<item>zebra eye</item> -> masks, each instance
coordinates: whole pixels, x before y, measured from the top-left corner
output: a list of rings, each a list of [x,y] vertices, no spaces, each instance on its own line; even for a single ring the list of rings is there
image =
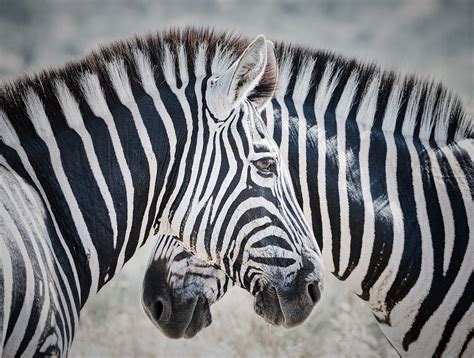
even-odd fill
[[[266,157],[253,161],[253,163],[258,170],[262,173],[267,174],[276,174],[276,162],[274,158],[268,157]]]

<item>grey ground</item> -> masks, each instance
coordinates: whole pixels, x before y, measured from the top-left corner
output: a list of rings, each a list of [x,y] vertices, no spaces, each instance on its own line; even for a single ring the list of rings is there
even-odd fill
[[[314,47],[331,49],[335,52],[377,63],[385,67],[441,80],[462,98],[471,115],[474,105],[473,0],[446,1],[438,0],[371,1],[297,0],[243,0],[239,1],[219,0],[154,1],[150,0],[86,0],[82,1],[50,0],[0,0],[0,80],[13,78],[20,73],[59,64],[82,55],[93,46],[110,40],[171,26],[195,24],[233,30],[252,36],[262,33],[270,38],[290,41]],[[125,268],[122,273],[89,302],[82,314],[81,324],[73,346],[72,357],[145,356],[235,357],[240,356],[318,356],[331,357],[338,356],[357,357],[396,356],[389,344],[381,334],[370,312],[358,298],[345,290],[339,282],[329,277],[322,301],[307,322],[300,327],[289,330],[271,327],[253,313],[251,296],[237,288],[232,289],[223,300],[213,308],[213,325],[191,340],[172,341],[162,336],[148,320],[141,308],[140,299],[141,280],[151,246],[147,245]]]

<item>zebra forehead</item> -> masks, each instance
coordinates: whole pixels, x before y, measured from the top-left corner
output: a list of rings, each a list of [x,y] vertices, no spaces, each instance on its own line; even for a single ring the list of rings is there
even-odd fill
[[[371,117],[375,107],[392,97],[391,108],[396,113],[387,113],[382,124],[385,129],[394,129],[395,125],[386,121],[402,121],[403,135],[415,135],[417,126],[421,128],[418,134],[421,138],[428,138],[433,135],[434,139],[446,140],[449,131],[457,139],[472,137],[474,133],[474,122],[472,117],[465,112],[459,99],[439,84],[409,76],[394,75],[392,71],[382,71],[376,66],[349,59],[326,51],[312,49],[276,41],[274,45],[278,67],[278,78],[275,96],[281,98],[288,95],[296,102],[303,103],[313,97],[308,94],[316,91],[316,107],[326,108],[337,87],[349,84],[354,88],[361,88],[362,96],[345,96],[344,98],[364,104],[363,109],[369,109]],[[167,81],[170,85],[187,82],[193,78],[223,74],[244,51],[252,39],[234,33],[203,28],[188,27],[180,29],[176,28],[115,42],[95,50],[80,60],[71,62],[59,68],[49,69],[33,75],[26,75],[11,82],[0,85],[0,108],[12,107],[32,91],[46,101],[54,100],[55,94],[46,84],[62,81],[70,88],[81,88],[85,77],[96,76],[101,81],[110,79],[111,64],[121,64],[126,72],[143,75],[144,68],[148,66],[155,82]],[[254,100],[273,92],[275,81],[262,81],[250,95]],[[364,124],[369,125],[378,122],[364,115]],[[404,114],[396,115],[404,103],[409,103]],[[351,108],[353,103],[345,103],[344,108]],[[397,91],[395,98],[391,91]]]

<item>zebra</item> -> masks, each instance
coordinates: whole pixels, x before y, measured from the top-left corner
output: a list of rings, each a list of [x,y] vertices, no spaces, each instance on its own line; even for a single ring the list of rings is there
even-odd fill
[[[473,298],[474,292],[473,185],[474,121],[464,110],[460,100],[439,84],[401,75],[323,51],[317,51],[278,42],[276,49],[279,71],[277,89],[273,98],[262,111],[262,115],[289,168],[299,203],[312,227],[321,250],[325,268],[368,304],[385,335],[401,356],[472,356],[474,323]],[[154,269],[161,272],[160,283],[149,282],[149,276],[145,275],[143,296],[165,297],[170,310],[168,322],[153,322],[166,334],[167,326],[180,315],[192,323],[188,336],[195,334],[210,323],[210,311],[201,317],[194,317],[181,306],[183,299],[209,306],[218,300],[233,283],[224,273],[196,258],[190,260],[185,250],[171,237],[166,237],[169,254],[157,247],[147,270]],[[150,284],[159,289],[149,291]]]
[[[0,88],[0,271],[0,356],[68,355],[81,310],[91,295],[103,287],[150,236],[172,235],[200,259],[221,269],[253,294],[260,313],[270,322],[290,327],[301,323],[309,314],[319,298],[323,273],[319,248],[298,204],[288,171],[257,110],[271,98],[276,80],[276,61],[272,45],[261,36],[245,46],[228,34],[205,29],[174,29],[111,44],[61,68],[18,79]],[[164,312],[159,301],[149,307],[156,318]]]

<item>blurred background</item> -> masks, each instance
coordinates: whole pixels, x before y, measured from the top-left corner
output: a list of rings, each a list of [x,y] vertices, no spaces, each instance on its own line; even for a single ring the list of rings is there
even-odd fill
[[[474,0],[369,0],[347,1],[323,0],[154,0],[0,0],[0,81],[13,78],[23,72],[61,64],[65,61],[79,57],[98,44],[139,33],[164,29],[171,26],[202,25],[231,30],[251,36],[263,33],[269,38],[283,40],[318,48],[326,48],[338,53],[374,62],[384,67],[440,80],[461,97],[468,111],[473,114],[474,103]],[[207,357],[285,356],[326,357],[343,356],[360,357],[397,356],[381,333],[369,309],[332,277],[328,277],[322,301],[308,320],[301,326],[288,330],[272,327],[254,314],[250,295],[235,287],[213,308],[213,324],[191,340],[171,341],[158,332],[143,312],[140,301],[141,283],[151,246],[150,242],[128,263],[123,271],[85,306],[72,351],[71,357],[172,356]]]

